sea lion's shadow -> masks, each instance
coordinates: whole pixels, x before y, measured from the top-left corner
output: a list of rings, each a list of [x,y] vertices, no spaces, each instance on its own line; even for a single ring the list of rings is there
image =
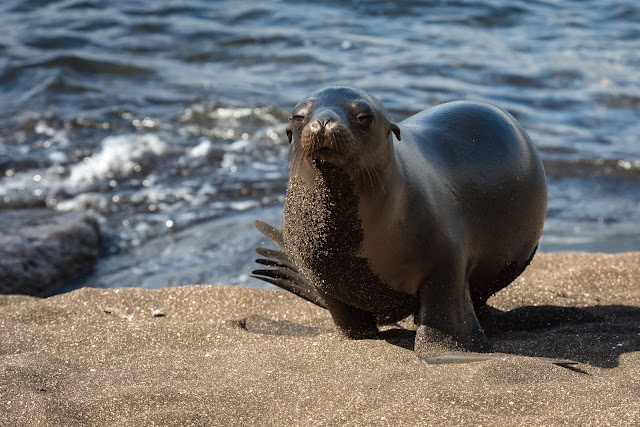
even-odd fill
[[[622,354],[640,350],[640,307],[618,305],[594,306],[582,308],[545,305],[546,306],[525,306],[506,312],[489,307],[479,312],[478,316],[495,352],[514,355],[573,361],[603,368],[613,368],[619,366],[619,359]],[[394,345],[413,350],[416,331],[397,327],[381,331],[379,337]]]

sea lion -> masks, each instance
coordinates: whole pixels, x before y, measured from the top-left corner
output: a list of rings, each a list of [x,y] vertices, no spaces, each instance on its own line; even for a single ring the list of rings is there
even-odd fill
[[[476,315],[491,295],[508,285],[528,266],[536,250],[546,216],[547,188],[542,161],[526,133],[511,114],[486,102],[461,101],[446,103],[421,112],[395,125],[378,99],[363,90],[350,87],[329,87],[315,92],[295,106],[286,133],[292,146],[290,172],[281,231],[259,220],[255,226],[276,243],[278,250],[258,248],[257,252],[266,258],[256,261],[273,268],[253,271],[254,275],[328,309],[339,330],[353,339],[374,336],[379,323],[396,321],[412,314],[417,325],[415,350],[421,358],[436,357],[454,350],[487,351],[491,348]]]

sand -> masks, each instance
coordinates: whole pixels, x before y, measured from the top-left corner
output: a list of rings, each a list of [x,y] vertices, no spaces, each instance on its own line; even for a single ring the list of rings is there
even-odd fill
[[[44,299],[25,296],[0,296],[0,426],[29,425],[336,425],[632,425],[640,423],[640,253],[615,254],[539,254],[524,274],[488,302],[500,310],[517,310],[498,317],[489,337],[502,357],[476,363],[425,365],[411,351],[413,332],[397,325],[386,327],[379,339],[349,340],[336,335],[327,312],[284,291],[206,285],[150,290],[135,288],[107,289],[83,289]]]

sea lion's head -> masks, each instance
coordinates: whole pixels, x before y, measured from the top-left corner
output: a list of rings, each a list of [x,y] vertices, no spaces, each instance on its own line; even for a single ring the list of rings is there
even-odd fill
[[[293,173],[304,162],[311,165],[327,162],[347,171],[353,176],[367,173],[387,163],[392,155],[392,131],[400,141],[400,128],[390,120],[388,113],[379,100],[362,90],[350,87],[329,87],[320,90],[307,97],[295,106],[286,131],[289,141],[292,145],[292,162],[291,167]]]

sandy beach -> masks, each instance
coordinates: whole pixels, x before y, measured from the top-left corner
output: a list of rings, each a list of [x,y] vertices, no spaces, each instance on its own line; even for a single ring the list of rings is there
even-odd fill
[[[426,365],[412,353],[414,332],[410,320],[384,327],[379,339],[354,341],[342,338],[334,330],[328,312],[283,291],[212,285],[202,285],[150,290],[135,288],[83,289],[43,299],[25,296],[0,295],[0,426],[30,425],[323,425],[635,425],[640,419],[640,252],[609,255],[593,253],[539,253],[523,275],[488,302],[499,311],[485,328],[498,355],[493,359],[474,363]]]

